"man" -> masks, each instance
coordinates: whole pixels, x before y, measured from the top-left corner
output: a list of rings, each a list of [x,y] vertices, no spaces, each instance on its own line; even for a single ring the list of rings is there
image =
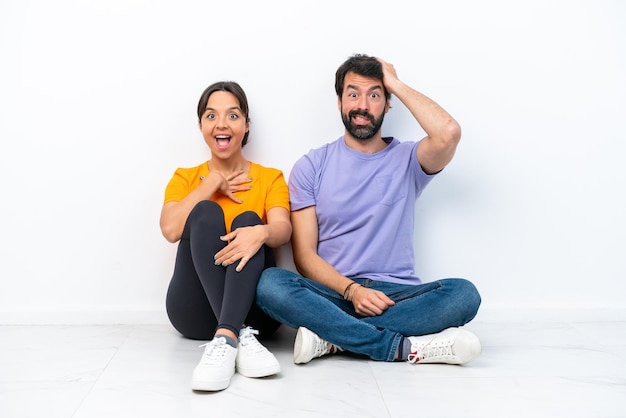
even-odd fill
[[[311,151],[297,161],[292,170],[289,181],[293,230],[292,245],[295,265],[300,275],[285,269],[271,268],[264,271],[257,286],[257,304],[273,318],[297,330],[294,348],[294,363],[306,363],[314,358],[344,350],[380,361],[464,364],[476,358],[481,352],[480,342],[474,334],[460,327],[474,318],[481,302],[480,295],[472,283],[463,279],[445,279],[424,284],[414,272],[413,230],[415,201],[428,184],[452,159],[461,136],[461,129],[457,122],[435,102],[402,82],[391,64],[377,58],[356,54],[342,64],[336,72],[335,88],[346,133],[337,140]],[[402,142],[392,137],[382,137],[381,128],[385,114],[389,111],[391,95],[395,95],[410,111],[427,134],[420,142]]]

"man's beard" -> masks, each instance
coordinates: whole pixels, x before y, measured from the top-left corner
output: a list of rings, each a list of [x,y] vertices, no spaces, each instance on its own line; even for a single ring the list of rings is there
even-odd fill
[[[359,110],[351,110],[348,114],[342,113],[342,121],[347,131],[354,137],[360,140],[367,140],[371,138],[376,134],[377,134],[381,127],[384,119],[384,111],[377,120],[373,115],[367,112]],[[358,115],[363,116],[370,120],[371,123],[367,125],[357,125],[352,122],[352,118]]]

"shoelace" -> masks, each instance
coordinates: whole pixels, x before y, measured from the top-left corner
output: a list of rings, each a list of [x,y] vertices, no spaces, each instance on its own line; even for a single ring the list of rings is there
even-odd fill
[[[408,363],[415,363],[425,359],[449,357],[453,356],[452,347],[453,341],[449,340],[445,340],[435,341],[434,337],[432,340],[410,353],[407,359]]]
[[[258,330],[256,330],[250,327],[245,327],[247,328],[242,329],[239,336],[240,344],[241,345],[254,352],[258,353],[267,351],[267,349],[259,342],[255,336],[259,334]]]
[[[208,365],[217,364],[221,362],[225,356],[226,348],[227,346],[226,339],[222,337],[216,337],[211,341],[199,346],[200,348],[205,347],[201,362]]]
[[[320,338],[318,338],[315,349],[314,354],[315,357],[319,357],[327,353],[331,353],[331,354],[338,350],[336,348],[333,344],[326,341]]]

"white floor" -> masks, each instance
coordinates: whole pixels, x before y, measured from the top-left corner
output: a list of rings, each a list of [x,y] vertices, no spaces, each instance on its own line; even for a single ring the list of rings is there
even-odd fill
[[[309,364],[296,366],[292,362],[293,329],[285,328],[264,344],[275,353],[281,363],[282,371],[277,377],[252,380],[236,374],[227,390],[216,393],[194,393],[188,388],[191,372],[201,356],[200,342],[181,339],[169,325],[20,326],[0,325],[0,418],[38,417],[90,418],[151,417],[315,417],[500,417],[626,417],[626,321],[606,322],[482,322],[477,320],[467,326],[481,338],[484,353],[476,361],[465,366],[435,365],[411,365],[404,363],[380,363],[339,355],[314,360]]]

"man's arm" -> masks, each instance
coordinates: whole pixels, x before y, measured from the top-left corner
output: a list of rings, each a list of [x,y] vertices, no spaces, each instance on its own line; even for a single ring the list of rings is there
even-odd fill
[[[293,228],[292,239],[292,247],[294,262],[297,269],[302,275],[315,281],[343,295],[348,285],[354,282],[341,274],[337,270],[318,255],[317,250],[319,236],[315,205],[291,213],[291,220]],[[373,316],[378,315],[395,303],[381,292],[355,285],[350,290],[353,304],[357,313],[363,316]]]
[[[398,98],[409,110],[424,130],[427,135],[420,143],[417,149],[417,158],[424,171],[430,175],[439,172],[452,160],[461,136],[461,129],[456,120],[434,101],[399,80],[393,65],[378,58],[383,67],[383,82],[387,90]]]
[[[344,290],[352,281],[342,275],[317,254],[318,235],[318,227],[316,215],[315,206],[311,206],[297,211],[291,212],[291,219],[293,230],[291,239],[294,262],[295,266],[300,274],[317,282],[341,294]]]

